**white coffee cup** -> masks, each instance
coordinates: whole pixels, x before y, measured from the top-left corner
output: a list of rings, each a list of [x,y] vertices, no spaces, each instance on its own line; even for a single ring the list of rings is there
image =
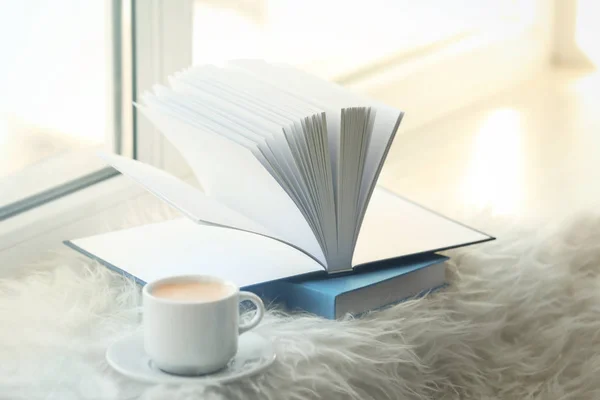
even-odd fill
[[[239,334],[255,327],[262,319],[265,309],[259,297],[249,292],[241,292],[235,284],[215,277],[198,275],[187,275],[161,279],[147,284],[143,289],[143,307],[144,311],[143,322],[145,351],[157,367],[165,372],[182,375],[198,375],[211,373],[224,368],[237,352]],[[246,300],[252,302],[256,307],[256,313],[248,323],[239,325],[239,303]],[[204,287],[204,296],[199,292]]]

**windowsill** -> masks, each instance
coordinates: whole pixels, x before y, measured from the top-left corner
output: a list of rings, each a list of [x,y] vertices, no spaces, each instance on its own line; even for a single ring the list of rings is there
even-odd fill
[[[75,192],[0,222],[0,254],[9,253],[13,250],[21,248],[23,244],[28,243],[32,245],[30,250],[22,251],[24,255],[39,250],[39,246],[34,242],[38,239],[47,244],[47,238],[51,236],[53,242],[61,242],[79,231],[85,235],[94,233],[98,227],[82,224],[85,219],[99,214],[114,207],[123,202],[142,195],[146,192],[140,187],[121,175],[117,175],[87,188]],[[1,256],[0,261],[5,259]]]
[[[160,210],[167,205],[125,176],[118,174],[94,185],[70,194],[0,222],[0,276],[8,271],[11,266],[18,266],[25,262],[36,260],[39,253],[48,250],[62,248],[62,243],[66,240],[97,234],[122,227],[123,221],[133,214],[141,207],[145,209],[155,207]],[[194,186],[199,187],[193,175],[188,173],[180,178]]]
[[[61,187],[73,186],[72,182],[85,181],[85,177],[96,174],[106,168],[106,164],[101,159],[95,155],[96,148],[70,151],[42,160],[8,176],[0,178],[0,221],[25,209],[29,209],[33,205],[37,206],[37,197],[41,198],[40,202],[51,200],[57,197]],[[99,175],[107,176],[111,175],[109,171]],[[85,182],[80,182],[81,186],[85,186]]]

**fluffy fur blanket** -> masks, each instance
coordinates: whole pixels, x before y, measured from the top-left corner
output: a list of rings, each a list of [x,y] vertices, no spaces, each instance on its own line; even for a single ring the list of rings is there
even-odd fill
[[[526,231],[507,226],[503,230],[477,225],[501,237],[498,241],[451,253],[453,260],[449,272],[451,285],[444,291],[357,319],[330,321],[307,316],[287,316],[272,310],[258,330],[275,342],[278,354],[277,363],[266,374],[225,386],[147,386],[131,382],[111,370],[103,358],[107,345],[117,338],[139,328],[139,289],[131,282],[68,250],[52,256],[47,264],[21,268],[22,274],[0,282],[0,399],[7,399],[239,399],[585,399],[600,399],[600,218],[587,215],[539,231]]]

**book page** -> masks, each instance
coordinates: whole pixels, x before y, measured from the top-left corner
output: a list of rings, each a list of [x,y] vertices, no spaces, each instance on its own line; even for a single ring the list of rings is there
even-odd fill
[[[365,159],[363,174],[360,187],[359,201],[358,205],[359,213],[358,227],[361,228],[362,222],[372,193],[377,183],[378,178],[401,121],[404,113],[396,109],[380,104],[375,104],[376,116],[374,123],[373,129]]]
[[[171,88],[157,87],[155,97],[148,96],[148,106],[162,115],[149,116],[163,124],[163,133],[183,154],[210,196],[216,196],[226,205],[269,229],[287,242],[303,248],[333,270],[351,269],[351,258],[369,198],[402,115],[400,111],[355,94],[339,85],[325,81],[287,65],[274,65],[258,60],[236,60],[224,68],[209,65],[191,68],[170,78]],[[286,198],[286,204],[295,206],[296,215],[304,218],[303,233],[295,232],[279,218],[269,218],[265,198],[260,202],[247,201],[250,185],[242,192],[231,183],[254,179],[254,170],[245,167],[251,156],[254,162]],[[216,161],[217,154],[228,157],[227,165],[236,165],[228,172],[208,170],[210,165],[191,151],[200,151],[200,140],[206,156]],[[244,158],[234,157],[224,141],[245,151]],[[312,243],[303,238],[310,230]],[[207,176],[220,175],[220,181]],[[232,175],[235,168],[240,176]],[[364,116],[359,109],[368,110]],[[229,183],[223,188],[223,180]]]
[[[289,124],[289,119],[280,118],[278,124],[268,117],[264,117],[259,109],[253,110],[254,105],[250,103],[243,106],[229,98],[219,97],[212,93],[200,90],[199,82],[185,82],[185,76],[181,76],[179,80],[171,79],[171,83],[174,89],[193,98],[191,102],[195,105],[199,101],[203,105],[212,109],[223,118],[223,124],[230,122],[247,129],[251,132],[264,138],[261,144],[257,142],[258,152],[253,150],[254,155],[277,181],[290,195],[301,210],[306,219],[310,219],[309,211],[312,206],[312,202],[308,201],[308,191],[304,182],[293,164],[293,158],[282,134],[282,124]],[[230,133],[236,130],[235,126],[230,128]]]
[[[492,240],[490,236],[447,218],[399,196],[385,189],[378,187],[374,191],[363,222],[353,257],[353,266],[426,252],[432,252]]]
[[[159,169],[135,160],[113,154],[101,153],[100,157],[117,170],[145,188],[153,194],[170,205],[195,222],[203,222],[251,232],[281,240],[278,236],[263,226],[207,196],[199,190],[177,178]]]
[[[338,162],[339,177],[337,198],[340,199],[337,209],[337,219],[339,224],[338,249],[338,260],[334,266],[330,266],[330,270],[346,269],[351,262],[356,239],[356,232],[358,231],[360,182],[364,167],[366,144],[372,133],[372,122],[375,117],[370,108],[356,107],[342,109],[340,145],[340,154]]]
[[[328,146],[325,114],[312,104],[271,84],[257,79],[236,69],[224,69],[211,66],[196,67],[187,74],[182,74],[172,81],[173,87],[180,87],[179,79],[197,92],[206,91],[235,108],[229,115],[243,114],[253,114],[249,121],[257,120],[280,125],[280,130],[270,130],[271,137],[267,138],[268,147],[258,145],[267,163],[266,167],[297,204],[312,228],[327,257],[337,252],[337,228],[335,218],[335,204]],[[183,87],[184,92],[191,90]]]
[[[152,120],[152,116],[149,116],[150,109],[156,115],[160,114],[167,115],[195,128],[208,132],[218,134],[250,150],[255,149],[260,141],[265,139],[254,136],[248,136],[227,130],[209,118],[198,118],[198,110],[194,110],[189,107],[190,103],[184,103],[181,99],[173,100],[163,96],[159,97],[150,95],[143,95],[145,105],[143,106],[136,104],[141,113]]]
[[[326,262],[323,252],[310,227],[296,204],[250,151],[228,139],[195,127],[167,115],[157,113],[144,107],[143,112],[165,136],[181,153],[197,176],[207,195],[268,229],[276,237],[308,253],[325,266]]]
[[[152,105],[153,109],[166,113],[188,124],[229,139],[247,148],[290,196],[309,223],[314,232],[315,226],[307,209],[313,202],[303,201],[306,197],[301,190],[297,190],[297,181],[294,175],[295,170],[287,168],[292,157],[288,147],[271,146],[272,142],[281,137],[281,127],[264,119],[257,118],[257,115],[211,94],[198,89],[176,80],[172,85],[179,88],[180,92],[176,93],[167,88],[159,87],[155,89],[156,96],[148,94],[143,97],[145,104]]]
[[[224,133],[218,129],[211,130],[225,137],[238,134],[245,139],[248,135],[239,130],[243,127],[255,133],[263,133],[266,142],[257,143],[260,154],[253,150],[255,156],[288,194],[299,208],[323,248],[323,236],[321,232],[321,219],[317,218],[313,199],[308,189],[306,177],[301,174],[296,164],[296,157],[292,153],[292,149],[284,139],[283,128],[311,113],[313,109],[303,108],[303,104],[296,104],[293,108],[289,108],[290,98],[277,97],[280,93],[252,82],[240,82],[234,87],[226,72],[208,66],[195,69],[189,75],[181,74],[178,80],[172,79],[173,88],[179,88],[184,95],[188,93],[202,100],[202,106],[195,101],[185,101],[198,109],[199,113],[195,119],[201,121],[208,117],[214,120],[214,114],[202,110],[208,96],[209,103],[222,111],[220,124],[228,128]],[[251,89],[267,89],[269,92],[250,93]],[[236,124],[231,124],[231,120],[236,120]]]
[[[183,218],[174,220],[121,230],[71,241],[71,247],[99,261],[110,268],[124,272],[143,282],[148,282],[174,275],[201,274],[214,276],[231,281],[241,287],[247,286],[309,273],[324,272],[323,266],[305,254],[283,243],[261,236],[237,230],[197,224]]]
[[[229,61],[228,65],[245,70],[257,77],[270,82],[277,83],[295,95],[310,99],[318,106],[327,109],[336,108],[370,107],[374,109],[376,114],[373,131],[365,158],[363,172],[360,184],[360,191],[358,205],[358,227],[360,228],[372,191],[375,186],[382,167],[403,115],[402,111],[352,92],[342,86],[326,81],[285,64],[271,64],[261,60],[247,59]],[[332,159],[338,158],[338,154],[334,154]]]

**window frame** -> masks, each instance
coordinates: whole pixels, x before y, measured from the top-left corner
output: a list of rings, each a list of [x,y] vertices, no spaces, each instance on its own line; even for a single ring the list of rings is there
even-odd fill
[[[161,83],[166,84],[169,76],[178,71],[191,65],[192,59],[192,34],[193,0],[132,0],[134,17],[135,59],[134,72],[134,101],[141,96],[144,92],[152,89],[153,85]],[[134,114],[134,124],[136,135],[136,158],[141,161],[166,170],[177,175],[182,175],[188,172],[186,164],[182,161],[177,152],[156,128],[135,109]]]
[[[8,193],[6,204],[0,204],[0,222],[93,185],[104,180],[117,176],[118,172],[109,167],[99,159],[94,157],[94,153],[99,148],[75,150],[42,160],[0,180],[0,192]],[[107,51],[106,60],[107,75],[110,83],[107,88],[109,104],[106,117],[113,129],[107,129],[105,140],[105,148],[126,156],[135,156],[132,98],[133,94],[132,68],[134,56],[131,50],[133,48],[132,9],[130,0],[110,0],[105,3],[106,11],[106,33],[110,47]],[[44,179],[40,181],[41,171],[54,171],[59,166],[60,173],[43,174]]]

